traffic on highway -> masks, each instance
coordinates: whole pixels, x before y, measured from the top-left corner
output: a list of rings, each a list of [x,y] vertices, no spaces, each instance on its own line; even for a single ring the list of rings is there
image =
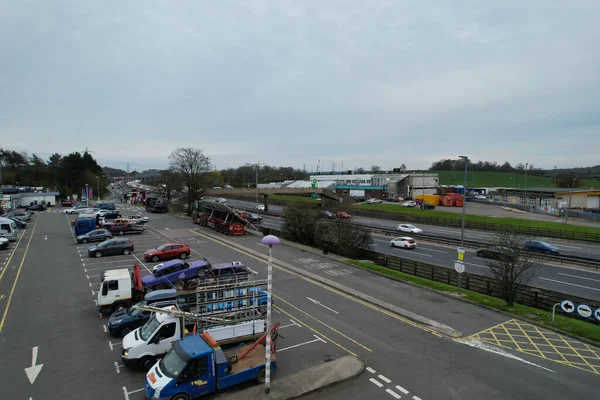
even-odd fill
[[[344,263],[341,259],[282,244],[274,248],[273,320],[280,324],[275,346],[277,361],[273,385],[281,378],[346,355],[358,357],[366,368],[359,377],[307,397],[335,399],[393,398],[429,399],[448,398],[450,393],[460,393],[460,398],[517,398],[586,398],[598,389],[599,357],[585,360],[593,367],[578,368],[579,357],[556,363],[556,357],[568,357],[557,347],[550,353],[534,354],[514,345],[493,347],[485,337],[487,330],[505,323],[510,337],[512,320],[506,316],[415,287],[389,280]],[[254,234],[225,236],[178,215],[148,213],[140,206],[116,203],[116,208],[124,215],[136,215],[149,218],[143,234],[117,237],[133,244],[133,250],[99,258],[88,250],[92,243],[76,243],[70,217],[55,209],[34,214],[31,225],[7,250],[0,278],[1,301],[0,346],[3,356],[0,384],[5,398],[56,399],[79,397],[91,399],[143,399],[155,389],[148,388],[148,368],[156,374],[163,370],[158,360],[176,341],[168,339],[163,350],[136,357],[134,364],[124,355],[125,347],[133,353],[130,336],[153,334],[148,321],[172,321],[176,325],[180,318],[177,313],[152,309],[138,313],[143,320],[120,332],[110,327],[136,318],[126,307],[115,318],[98,312],[111,271],[125,270],[124,278],[128,279],[138,264],[141,281],[153,277],[162,266],[187,264],[243,266],[250,282],[266,279],[266,248]],[[415,250],[390,248],[388,237],[375,239],[381,251],[398,252],[407,257],[435,259],[442,263],[449,258],[450,249],[421,242]],[[152,257],[161,246],[179,246],[167,257],[174,261],[157,260]],[[222,392],[226,397],[254,385],[249,381],[244,381]],[[566,281],[565,273],[578,277],[583,272],[554,267],[557,280]],[[265,215],[262,224],[275,224],[277,220]],[[157,306],[172,305],[163,296]],[[169,289],[157,288],[156,294]]]

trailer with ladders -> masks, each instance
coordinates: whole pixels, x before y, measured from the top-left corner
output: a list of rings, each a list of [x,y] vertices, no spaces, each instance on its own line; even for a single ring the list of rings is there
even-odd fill
[[[193,209],[193,223],[212,228],[218,232],[233,236],[246,234],[246,221],[236,211],[224,204],[203,200],[194,202]]]

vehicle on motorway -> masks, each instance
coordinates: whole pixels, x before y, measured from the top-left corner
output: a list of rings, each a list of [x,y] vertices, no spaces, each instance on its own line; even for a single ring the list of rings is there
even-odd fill
[[[142,277],[143,286],[155,290],[168,288],[181,281],[198,277],[204,277],[210,265],[207,260],[198,260],[190,261],[189,263],[181,260],[174,260],[156,265],[153,269],[153,274]]]
[[[16,241],[19,236],[19,230],[16,222],[9,218],[0,217],[0,236],[4,237],[10,241]]]
[[[168,243],[160,246],[156,248],[148,250],[144,253],[144,258],[145,260],[154,262],[171,260],[177,258],[184,260],[190,256],[191,251],[188,245],[184,243]]]
[[[433,204],[426,202],[425,202],[421,204],[419,208],[424,209],[435,209],[435,206]]]
[[[408,224],[401,224],[397,227],[397,231],[405,232],[410,233],[421,233],[424,231],[421,229],[416,227],[416,226]]]
[[[247,233],[245,226],[247,223],[238,213],[226,205],[217,203],[210,201],[195,201],[193,207],[193,222],[202,226],[210,227],[218,232],[233,236],[244,235]]]
[[[141,308],[149,306],[158,308],[177,305],[177,291],[174,289],[165,289],[150,292],[146,294],[144,300],[135,304],[135,307],[131,307],[117,311],[111,314],[108,321],[108,331],[110,335],[123,337],[130,332],[145,324],[152,316],[153,312]]]
[[[256,214],[248,214],[245,216],[245,220],[256,223],[261,223],[263,219],[260,215]]]
[[[486,258],[499,260],[506,259],[512,259],[514,256],[514,252],[510,248],[499,246],[493,246],[491,247],[478,249],[476,252],[477,257]]]
[[[366,204],[381,204],[383,201],[381,199],[375,198],[369,198],[366,202]]]
[[[330,219],[334,219],[335,218],[335,214],[330,211],[324,210],[320,212],[320,214],[322,217]]]
[[[227,352],[220,347],[218,342],[207,332],[200,335],[189,335],[177,341],[162,360],[156,363],[146,375],[144,387],[147,398],[180,400],[193,398],[232,387],[253,380],[259,383],[265,383],[265,354],[263,347],[254,345],[247,347],[235,348]],[[276,357],[274,351],[271,356],[270,365],[271,370],[276,370]]]
[[[265,211],[265,205],[263,204],[259,204],[255,206],[256,210],[261,211]]]
[[[35,205],[27,206],[24,208],[28,211],[43,211],[47,210],[47,206],[43,204],[33,204]]]
[[[104,240],[112,239],[113,237],[112,233],[105,229],[96,229],[87,233],[77,236],[76,239],[78,243],[99,242],[106,241]]]
[[[483,195],[477,195],[473,197],[476,199],[483,200],[487,199],[487,196]]]
[[[560,250],[559,248],[548,243],[544,241],[538,240],[529,240],[524,243],[524,248],[529,251],[547,254],[560,255]]]
[[[132,215],[134,216],[129,216],[128,219],[132,221],[138,223],[136,224],[141,225],[149,222],[149,218],[145,216],[137,215]]]
[[[339,211],[335,213],[336,218],[345,219],[349,219],[351,215],[343,211]]]
[[[10,243],[8,239],[4,237],[0,236],[0,250],[4,250],[4,249],[8,248]]]
[[[5,218],[7,218],[14,221],[19,229],[26,229],[28,225],[28,224],[27,220],[18,217],[12,216],[8,216]]]
[[[155,364],[156,360],[168,352],[176,341],[182,339],[187,332],[194,330],[194,324],[199,331],[207,331],[213,335],[221,347],[239,346],[257,339],[264,334],[265,324],[264,316],[255,309],[248,309],[247,305],[241,306],[243,311],[238,311],[235,305],[220,302],[221,309],[226,309],[225,313],[230,315],[229,319],[219,311],[216,316],[213,312],[194,314],[178,311],[176,306],[164,307],[161,311],[153,308],[145,308],[149,311],[155,310],[154,314],[143,326],[128,334],[123,338],[122,347],[122,360],[124,364],[129,366],[138,364],[147,370]],[[216,319],[220,317],[222,321],[211,324],[207,324],[206,320],[212,316]]]
[[[410,249],[415,249],[417,245],[414,239],[410,237],[399,237],[392,239],[390,242],[391,247],[396,247]]]
[[[121,255],[119,254],[127,255],[134,251],[134,244],[127,238],[114,238],[105,241],[97,245],[88,248],[88,256],[93,257],[99,258],[104,256],[115,255]]]
[[[399,202],[404,201],[404,198],[400,196],[390,196],[388,197],[383,200],[390,202]]]
[[[214,201],[218,203],[223,203],[223,204],[227,202],[227,200],[223,198],[216,198]]]
[[[7,217],[17,217],[27,221],[30,221],[31,217],[31,215],[29,212],[25,211],[13,211],[9,213],[8,212]]]
[[[405,207],[410,207],[412,208],[417,206],[417,202],[410,200],[412,201],[407,201],[401,204],[403,205],[400,206]]]

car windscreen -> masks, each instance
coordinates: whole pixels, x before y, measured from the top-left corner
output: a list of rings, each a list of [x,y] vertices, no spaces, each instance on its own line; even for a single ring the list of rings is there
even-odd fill
[[[141,339],[145,341],[149,339],[150,337],[156,330],[160,325],[160,323],[157,319],[155,314],[140,330],[140,335]]]
[[[165,249],[166,247],[166,245],[162,245],[156,248],[158,251],[161,251]]]
[[[134,317],[138,315],[144,311],[138,308],[130,307],[127,311],[128,315]],[[149,304],[145,301],[141,301],[134,306],[139,307],[144,307],[148,305]]]
[[[161,370],[168,376],[172,378],[178,377],[183,370],[187,364],[186,360],[183,358],[185,354],[178,343],[175,344],[165,357],[160,361],[159,365]]]

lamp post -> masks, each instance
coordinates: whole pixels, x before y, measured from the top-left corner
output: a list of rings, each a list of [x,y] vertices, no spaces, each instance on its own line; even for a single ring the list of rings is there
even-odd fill
[[[527,189],[527,179],[528,167],[528,163],[526,163],[525,174],[525,191],[524,195],[525,199],[525,211],[528,211],[528,206]]]
[[[459,158],[464,160],[465,164],[464,175],[463,200],[462,220],[461,227],[461,234],[460,249],[458,252],[458,257],[461,262],[461,259],[464,255],[463,245],[464,241],[465,219],[466,199],[466,192],[468,169],[468,156],[459,156]],[[461,273],[462,272],[458,271],[457,286],[457,292],[460,296],[461,292]]]
[[[262,244],[268,246],[268,260],[267,283],[267,306],[266,329],[266,344],[265,348],[266,352],[265,369],[265,393],[270,393],[270,373],[271,351],[271,336],[270,332],[271,328],[271,319],[272,297],[272,246],[280,243],[279,238],[273,235],[266,235],[261,241]]]
[[[89,207],[89,185],[87,184],[85,185],[86,189],[86,207]]]
[[[565,215],[564,224],[567,224],[568,220],[568,214],[569,210],[571,207],[572,195],[575,184],[577,180],[577,178],[575,178],[574,177],[573,182],[570,192],[568,204],[567,209],[565,212]]]
[[[257,162],[256,167],[256,177],[255,181],[256,191],[256,203],[257,205],[259,204],[259,200],[258,183],[258,171],[259,165]]]

